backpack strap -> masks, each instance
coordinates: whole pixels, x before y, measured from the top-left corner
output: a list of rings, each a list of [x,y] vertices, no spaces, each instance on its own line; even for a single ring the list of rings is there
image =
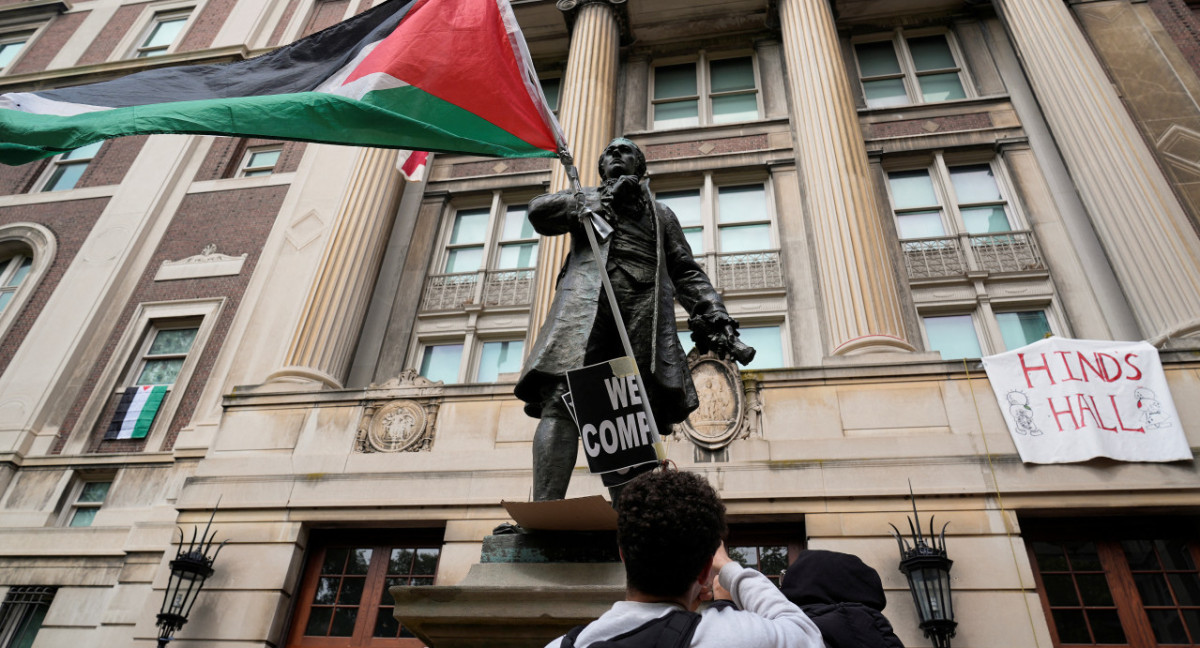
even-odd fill
[[[701,619],[701,615],[693,612],[682,610],[675,610],[667,615],[665,626],[658,637],[655,648],[687,648],[690,644],[691,639]]]
[[[560,644],[560,648],[575,648],[575,642],[580,633],[585,629],[586,625],[578,625],[573,628],[562,637]]]

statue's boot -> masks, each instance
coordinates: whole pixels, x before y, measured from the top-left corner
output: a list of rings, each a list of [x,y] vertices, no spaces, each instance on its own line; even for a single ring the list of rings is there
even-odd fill
[[[575,464],[578,451],[578,432],[575,423],[564,413],[553,411],[558,408],[544,408],[533,441],[533,501],[544,501],[564,499]]]

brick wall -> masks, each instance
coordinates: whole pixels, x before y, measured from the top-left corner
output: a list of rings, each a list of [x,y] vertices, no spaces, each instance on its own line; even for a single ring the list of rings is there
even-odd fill
[[[66,441],[66,434],[78,425],[86,425],[89,435],[88,450],[94,452],[136,452],[144,449],[146,440],[103,441],[102,436],[115,407],[115,400],[110,398],[98,421],[79,421],[81,410],[95,389],[112,387],[98,384],[101,375],[140,303],[162,301],[224,297],[226,302],[212,333],[201,352],[196,368],[189,381],[161,449],[172,449],[177,433],[190,419],[264,245],[288,189],[287,185],[187,195],[181,204],[131,298],[115,317],[115,326],[62,425],[63,431],[51,452],[60,453]],[[241,273],[237,276],[217,277],[156,282],[154,276],[163,261],[178,260],[196,255],[209,243],[216,245],[219,253],[235,256],[248,254]]]
[[[209,0],[200,15],[195,17],[176,51],[192,51],[205,49],[211,46],[215,38],[236,2],[236,0]]]
[[[992,127],[993,123],[988,113],[970,113],[961,115],[953,115],[928,119],[903,120],[871,124],[864,128],[866,139],[875,139],[922,135],[933,133],[978,130]]]
[[[122,182],[134,160],[144,145],[148,136],[132,136],[107,141],[100,149],[95,157],[79,180],[78,187],[92,187],[118,184]],[[51,160],[45,159],[14,167],[0,164],[0,195],[10,195],[30,192]]]
[[[247,149],[274,144],[282,144],[282,151],[276,167],[276,173],[291,172],[297,170],[305,148],[305,142],[280,142],[275,140],[261,139],[220,137],[216,139],[197,172],[195,181],[202,181],[233,177],[239,168]]]
[[[78,65],[85,65],[99,63],[107,60],[119,42],[131,28],[143,9],[144,4],[136,4],[123,6],[117,10],[79,59]]]
[[[288,24],[295,13],[299,5],[302,0],[290,0],[279,21],[276,25],[267,43],[270,48],[279,45]]]
[[[78,187],[90,187],[120,184],[145,144],[149,136],[131,136],[109,140],[104,144],[79,180]]]
[[[1182,0],[1150,0],[1149,5],[1172,39],[1182,52],[1196,74],[1200,75],[1200,21],[1197,17],[1194,9]]]
[[[92,199],[7,207],[0,207],[0,225],[22,222],[31,222],[45,226],[54,234],[57,247],[55,258],[35,291],[24,304],[14,323],[0,342],[0,375],[5,371],[13,356],[23,341],[65,272],[75,258],[80,248],[108,203],[110,198]]]
[[[319,0],[302,34],[308,35],[324,29],[342,21],[346,11],[350,4],[350,0]]]
[[[18,166],[0,165],[0,195],[8,195],[25,193],[29,191],[49,163],[48,159],[28,163]]]
[[[33,42],[28,44],[26,50],[11,70],[11,74],[18,74],[42,71],[46,69],[52,59],[65,44],[90,12],[85,11],[59,15],[52,19],[48,26]]]

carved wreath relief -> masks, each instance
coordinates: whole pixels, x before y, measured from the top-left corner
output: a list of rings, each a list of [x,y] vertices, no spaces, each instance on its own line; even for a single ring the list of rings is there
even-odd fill
[[[431,382],[411,371],[381,385],[371,385],[371,389],[378,389],[403,392],[392,395],[393,399],[373,401],[366,404],[355,442],[355,451],[362,453],[382,452],[387,453],[428,451],[432,445],[440,399],[428,398],[410,399],[406,398],[394,399],[397,395],[414,396],[427,396],[441,391],[441,384]]]
[[[730,444],[734,439],[745,438],[758,429],[758,418],[759,410],[757,382],[751,380],[744,385],[739,371],[736,366],[711,354],[699,356],[693,352],[688,359],[699,400],[699,407],[682,423],[676,427],[695,444],[710,450],[717,450]]]

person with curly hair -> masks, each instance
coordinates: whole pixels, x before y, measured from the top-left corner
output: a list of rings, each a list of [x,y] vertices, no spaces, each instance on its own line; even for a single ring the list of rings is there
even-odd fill
[[[721,541],[726,534],[725,507],[715,490],[701,475],[663,468],[637,477],[622,491],[618,511],[618,545],[627,576],[626,600],[618,602],[595,621],[551,642],[546,648],[587,648],[594,644],[608,646],[666,646],[770,648],[825,648],[818,627],[766,577],[731,560]],[[701,601],[711,597],[733,604],[710,604],[698,613]]]

